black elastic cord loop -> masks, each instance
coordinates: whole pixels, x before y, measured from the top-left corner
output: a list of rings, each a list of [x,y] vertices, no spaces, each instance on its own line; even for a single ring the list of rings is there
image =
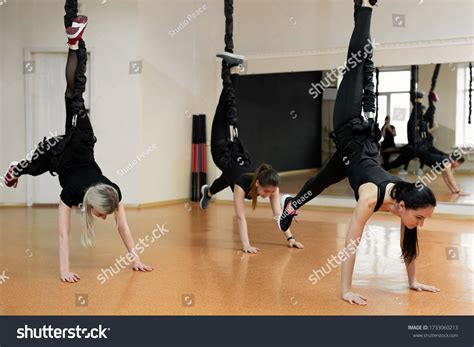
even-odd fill
[[[223,83],[223,87],[225,95],[225,101],[227,113],[229,119],[237,119],[237,108],[235,92],[231,79],[230,68],[224,60],[222,63],[222,73],[221,75]],[[233,0],[224,0],[225,28],[225,34],[224,39],[226,52],[233,53],[234,44],[233,41]]]
[[[418,89],[419,71],[419,66],[417,65],[412,65],[411,70],[411,76],[410,97],[411,97],[415,113],[415,120],[414,125],[415,129],[414,150],[415,158],[419,157],[418,156],[417,153],[418,141],[417,137],[419,136],[421,137],[419,133],[418,114],[418,103],[416,102]]]
[[[436,87],[437,81],[438,78],[441,65],[442,64],[436,64],[433,74],[432,78],[431,87],[430,91],[434,91]]]
[[[225,20],[226,18],[225,25],[225,35],[224,39],[225,43],[225,51],[228,52],[233,53],[234,46],[233,39],[233,0],[224,0],[224,6]]]
[[[469,107],[468,120],[468,124],[471,124],[472,108],[472,83],[473,77],[472,68],[472,64],[470,61],[469,66],[469,76],[470,74],[469,83]]]

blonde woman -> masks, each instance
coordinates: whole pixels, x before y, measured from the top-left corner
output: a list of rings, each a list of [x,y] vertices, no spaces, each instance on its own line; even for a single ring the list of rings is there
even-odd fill
[[[94,158],[94,145],[96,141],[88,114],[84,106],[83,93],[85,89],[86,77],[87,52],[82,36],[87,25],[87,16],[77,16],[77,0],[67,0],[65,7],[66,12],[65,23],[69,49],[66,68],[67,87],[65,96],[66,110],[66,135],[43,140],[38,146],[30,159],[12,163],[4,177],[5,186],[16,187],[20,176],[25,175],[37,176],[50,171],[58,174],[62,189],[58,213],[60,276],[62,281],[72,283],[80,280],[79,275],[70,271],[69,260],[69,233],[72,206],[78,206],[82,209],[83,227],[82,242],[84,246],[92,246],[94,237],[93,220],[94,216],[105,220],[108,215],[113,214],[117,224],[119,233],[128,251],[134,254],[133,269],[139,271],[152,271],[153,268],[142,263],[137,254],[127,221],[119,187],[103,175]]]

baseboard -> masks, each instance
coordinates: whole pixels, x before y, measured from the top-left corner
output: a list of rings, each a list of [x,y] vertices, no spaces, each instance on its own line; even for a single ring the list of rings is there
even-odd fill
[[[6,204],[1,203],[0,206],[0,208],[23,208],[28,206],[24,203],[14,204],[10,204],[6,203]]]
[[[142,204],[125,204],[125,208],[130,209],[151,208],[156,207],[160,207],[169,205],[173,205],[181,203],[187,203],[191,201],[187,197],[182,199],[170,200],[158,202],[153,202]],[[25,208],[29,207],[24,203],[19,204],[0,204],[0,208]],[[34,204],[30,207],[35,208],[57,208],[59,204]]]
[[[159,202],[152,202],[143,204],[131,205],[126,205],[127,208],[147,208],[160,207],[169,205],[173,205],[181,203],[189,203],[191,199],[187,198],[182,198],[184,199],[179,199],[163,201]]]
[[[293,170],[289,171],[279,172],[279,176],[285,177],[286,176],[296,175],[310,173],[314,173],[319,169],[317,168],[308,168],[310,169]]]

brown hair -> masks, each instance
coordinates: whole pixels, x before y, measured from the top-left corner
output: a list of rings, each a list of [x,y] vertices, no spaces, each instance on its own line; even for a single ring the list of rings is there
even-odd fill
[[[259,166],[254,173],[251,184],[250,195],[252,199],[252,208],[255,210],[257,203],[258,192],[256,185],[257,179],[261,186],[265,187],[266,186],[274,186],[278,187],[280,184],[280,178],[277,171],[270,165],[264,163]]]
[[[401,181],[394,184],[389,196],[399,202],[404,201],[406,209],[417,209],[432,206],[436,206],[436,199],[434,194],[429,187],[422,185],[421,189],[417,188],[417,184]],[[417,233],[417,228],[408,228],[404,225],[404,237],[402,241],[402,255],[406,263],[410,263],[416,259],[419,253]]]

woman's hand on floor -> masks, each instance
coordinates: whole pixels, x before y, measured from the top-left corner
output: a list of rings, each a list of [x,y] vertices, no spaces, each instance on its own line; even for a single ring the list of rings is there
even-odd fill
[[[260,252],[260,249],[255,247],[250,246],[252,245],[248,245],[243,247],[243,251],[246,253],[256,254]]]
[[[304,249],[304,245],[303,244],[299,242],[294,239],[290,239],[289,244],[290,248],[293,248]]]
[[[78,275],[75,273],[69,272],[65,272],[60,274],[60,277],[63,282],[74,283],[78,282],[80,279],[79,275]]]
[[[426,291],[435,293],[440,291],[441,290],[433,286],[423,284],[416,282],[414,282],[414,283],[410,285],[410,289],[421,292],[422,291]]]
[[[135,261],[133,264],[133,270],[136,271],[146,272],[150,272],[154,270],[154,267],[149,266],[144,264],[140,261]]]
[[[354,304],[355,303],[359,305],[367,305],[367,298],[366,298],[359,294],[349,291],[342,295],[343,300],[344,300],[350,303],[350,304]]]

